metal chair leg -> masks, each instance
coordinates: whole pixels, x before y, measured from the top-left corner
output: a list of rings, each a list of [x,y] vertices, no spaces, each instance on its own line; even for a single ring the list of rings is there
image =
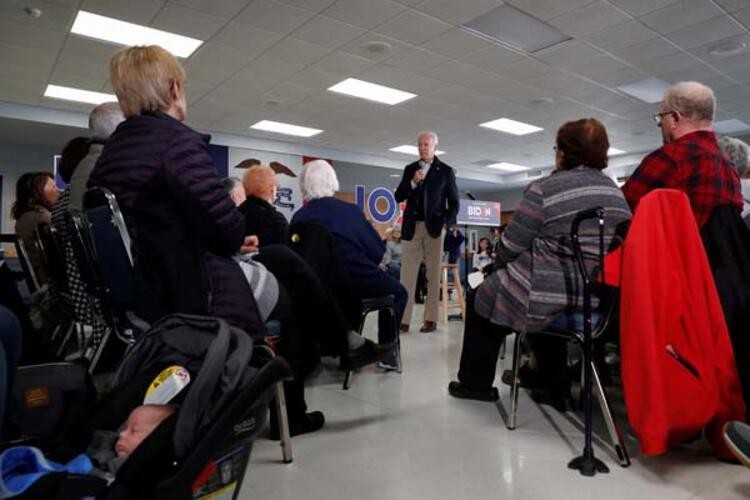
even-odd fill
[[[604,420],[607,427],[610,438],[617,455],[619,463],[622,467],[627,467],[631,464],[627,450],[623,442],[621,433],[612,413],[610,405],[607,396],[600,378],[596,363],[592,361],[591,364],[594,383],[597,396]]]
[[[284,463],[291,463],[293,459],[292,447],[288,419],[283,383],[279,381],[276,385],[276,404],[278,424],[280,435],[280,445],[282,449],[282,459]]]
[[[345,376],[342,388],[344,389],[342,390],[348,390],[350,387],[352,372],[350,369],[345,372]]]
[[[506,352],[507,334],[504,338],[500,347],[500,351],[499,356],[501,360],[504,360],[506,356]]]
[[[511,406],[510,412],[508,419],[507,428],[510,430],[515,430],[516,425],[518,402],[518,398],[520,387],[520,381],[519,376],[521,357],[521,343],[525,335],[523,332],[517,332],[514,344],[513,357],[513,382],[511,386],[511,394],[510,392]]]
[[[64,354],[65,348],[70,339],[72,335],[77,329],[77,323],[73,321],[69,323],[64,335],[56,351],[56,355],[59,359]],[[56,331],[60,327],[56,327]]]

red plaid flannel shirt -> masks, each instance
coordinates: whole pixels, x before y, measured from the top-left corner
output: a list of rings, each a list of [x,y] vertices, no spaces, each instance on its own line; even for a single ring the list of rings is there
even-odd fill
[[[742,211],[743,201],[739,176],[728,158],[719,149],[715,133],[710,131],[697,131],[683,136],[676,141],[665,145],[647,156],[633,173],[622,188],[625,197],[634,212],[641,198],[654,189],[668,188],[681,190],[688,195],[698,226],[702,227],[708,220],[714,208],[721,205],[733,205]]]

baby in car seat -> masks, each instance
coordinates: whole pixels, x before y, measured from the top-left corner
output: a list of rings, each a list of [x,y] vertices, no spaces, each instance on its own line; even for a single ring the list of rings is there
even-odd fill
[[[130,414],[124,426],[120,432],[119,437],[114,448],[116,454],[118,458],[127,457],[140,445],[142,441],[156,429],[161,422],[174,413],[174,407],[167,405],[146,404],[136,407]]]

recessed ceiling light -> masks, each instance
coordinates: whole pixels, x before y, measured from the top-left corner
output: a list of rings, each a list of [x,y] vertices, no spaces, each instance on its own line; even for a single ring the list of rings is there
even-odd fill
[[[388,87],[353,78],[348,78],[328,88],[329,91],[378,102],[391,105],[394,105],[416,97],[416,94],[411,93]]]
[[[665,92],[671,86],[668,82],[655,78],[648,78],[643,80],[629,84],[617,87],[621,91],[644,102],[652,104],[661,102]]]
[[[80,9],[71,29],[72,33],[126,46],[145,45],[158,45],[179,57],[187,58],[199,47],[203,44],[204,41],[112,18],[91,13]]]
[[[94,104],[100,104],[106,102],[116,102],[117,98],[115,95],[98,92],[49,84],[45,89],[44,96],[47,97],[78,102]]]
[[[380,55],[389,53],[392,49],[391,45],[386,42],[380,41],[373,41],[367,43],[364,47],[366,52],[370,53],[370,54],[379,56]]]
[[[254,129],[283,134],[304,137],[310,137],[322,133],[323,130],[301,126],[268,120],[263,120],[251,125],[250,128]]]
[[[412,145],[401,145],[396,147],[388,149],[391,151],[410,155],[415,156],[419,156],[419,152],[417,147]],[[437,150],[436,149],[435,154],[441,155],[445,154],[445,151]]]
[[[608,156],[615,156],[623,154],[627,153],[623,150],[617,149],[619,148],[610,147],[607,152]]]
[[[740,120],[736,119],[731,119],[727,120],[718,121],[714,123],[714,131],[721,134],[730,134],[739,132],[746,131],[750,129],[750,125]]]
[[[555,27],[528,14],[510,5],[501,5],[496,8],[476,18],[461,26],[465,30],[477,36],[529,53],[534,53],[559,44],[572,38]]]
[[[506,162],[497,163],[488,165],[487,164],[487,168],[495,169],[513,173],[526,171],[530,169],[530,167],[515,164]]]
[[[739,40],[731,40],[733,41],[724,42],[717,45],[711,48],[708,52],[711,56],[718,57],[726,57],[740,54],[740,53],[744,52],[747,47],[747,43],[743,41]]]
[[[480,124],[479,126],[493,129],[510,134],[517,135],[524,135],[542,131],[543,128],[506,118],[498,119]]]

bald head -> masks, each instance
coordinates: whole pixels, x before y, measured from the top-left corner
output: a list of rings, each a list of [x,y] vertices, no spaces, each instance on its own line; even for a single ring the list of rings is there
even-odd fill
[[[713,91],[708,87],[700,83],[691,81],[692,82],[680,82],[670,87],[665,94],[663,101],[665,110],[678,112],[685,118],[690,121],[697,122],[710,125],[714,119],[716,103]]]
[[[103,141],[108,140],[110,136],[121,122],[125,119],[119,104],[116,102],[108,102],[96,106],[91,112],[89,116],[89,130],[91,131],[93,139]]]

